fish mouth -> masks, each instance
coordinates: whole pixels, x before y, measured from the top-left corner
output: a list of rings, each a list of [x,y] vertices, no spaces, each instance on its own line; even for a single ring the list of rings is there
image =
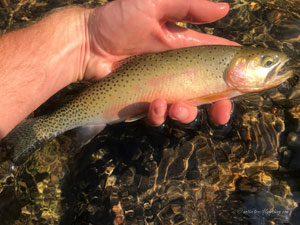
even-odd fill
[[[293,70],[289,70],[286,65],[286,62],[290,59],[286,59],[273,68],[268,74],[265,80],[265,83],[269,83],[272,86],[276,86],[290,78],[293,74]]]

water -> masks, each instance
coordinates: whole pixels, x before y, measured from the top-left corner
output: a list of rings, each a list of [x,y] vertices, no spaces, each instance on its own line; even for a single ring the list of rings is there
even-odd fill
[[[165,126],[159,129],[149,128],[141,121],[129,124],[120,124],[109,127],[89,144],[79,151],[77,139],[71,132],[53,140],[33,156],[26,165],[16,168],[4,163],[0,168],[0,216],[1,224],[163,224],[299,224],[300,210],[298,206],[300,199],[299,165],[300,153],[300,126],[299,37],[299,7],[296,1],[250,1],[231,1],[233,11],[224,20],[208,25],[197,26],[188,25],[192,28],[227,38],[248,45],[267,47],[284,51],[292,58],[291,66],[295,71],[295,77],[279,87],[259,94],[255,93],[234,100],[235,106],[232,118],[228,125],[223,127],[214,127],[209,120],[206,105],[199,110],[199,121],[192,126],[183,126],[168,120]],[[25,17],[32,21],[51,8],[66,5],[67,1],[52,1],[48,4],[44,1],[23,1],[18,5],[11,1],[0,1],[1,30],[14,29],[29,23]],[[53,106],[61,103],[86,86],[85,84],[75,84],[53,98],[36,112],[36,116],[53,110]],[[88,1],[85,5],[95,6],[97,1]],[[14,14],[8,15],[11,9],[16,10]],[[68,1],[69,4],[82,2]]]

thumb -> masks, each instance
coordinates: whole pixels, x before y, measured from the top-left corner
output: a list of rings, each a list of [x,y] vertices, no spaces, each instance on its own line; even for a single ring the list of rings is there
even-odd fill
[[[218,3],[212,2],[205,0],[167,0],[163,1],[158,1],[157,6],[157,19],[165,21],[186,22],[198,24],[207,23],[213,22],[222,18],[228,13],[229,7],[228,3]]]
[[[174,48],[180,48],[193,46],[198,45],[239,45],[238,43],[219,37],[212,35],[197,32],[193,30],[185,28],[180,27],[173,23],[167,23],[161,28],[163,29],[165,34],[164,37],[166,38],[166,42],[169,43],[169,47]]]

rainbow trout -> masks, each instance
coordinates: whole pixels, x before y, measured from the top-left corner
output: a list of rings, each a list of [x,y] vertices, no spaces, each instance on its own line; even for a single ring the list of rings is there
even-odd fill
[[[179,101],[183,101],[195,105],[199,105],[233,97],[249,92],[258,91],[273,87],[280,84],[292,75],[292,70],[282,73],[278,72],[288,59],[285,54],[266,49],[246,47],[226,46],[198,46],[157,53],[136,56],[124,61],[122,65],[101,81],[96,83],[80,94],[67,104],[52,114],[25,120],[13,129],[0,143],[0,161],[8,159],[13,161],[17,165],[22,163],[47,140],[69,130],[80,127],[84,127],[85,135],[94,135],[107,125],[132,118],[138,118],[146,112],[150,102],[158,98],[164,99],[170,104]]]

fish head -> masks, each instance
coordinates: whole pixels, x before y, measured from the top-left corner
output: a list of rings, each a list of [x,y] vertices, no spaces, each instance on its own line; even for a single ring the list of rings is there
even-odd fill
[[[241,92],[248,92],[264,90],[278,85],[280,84],[292,76],[293,72],[292,70],[286,71],[281,71],[282,68],[288,60],[288,56],[283,53],[261,48],[241,48],[241,51],[239,51],[234,59],[233,59],[225,73],[225,79],[227,84],[231,87]]]

